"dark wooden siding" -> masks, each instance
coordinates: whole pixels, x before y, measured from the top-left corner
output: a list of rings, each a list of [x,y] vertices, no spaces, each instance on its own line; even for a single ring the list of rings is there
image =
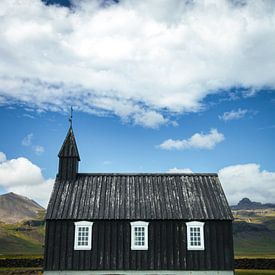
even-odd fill
[[[206,221],[204,229],[205,243],[205,251],[187,251],[186,234],[186,226],[184,221],[167,220],[163,221],[159,220],[151,221],[149,225],[149,236],[148,243],[150,248],[146,251],[132,251],[130,248],[130,221],[94,221],[93,229],[92,250],[88,251],[78,251],[74,250],[74,222],[71,220],[51,220],[47,222],[45,257],[45,270],[233,270],[233,252],[232,225],[231,221]]]
[[[78,163],[80,159],[75,139],[72,127],[70,127],[68,131],[67,135],[65,139],[58,155],[59,159],[59,168],[57,178],[60,180],[75,180],[78,172]]]
[[[59,163],[59,167],[58,178],[63,179],[71,180],[76,178],[77,177],[78,169],[78,159],[75,157],[70,157],[72,158],[67,157],[63,157],[65,158],[60,159]]]

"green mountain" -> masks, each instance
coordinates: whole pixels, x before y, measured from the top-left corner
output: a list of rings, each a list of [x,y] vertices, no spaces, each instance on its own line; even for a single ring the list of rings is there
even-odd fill
[[[250,209],[246,210],[242,208],[241,210],[233,210],[233,212],[235,219],[233,226],[234,240],[234,248],[236,256],[271,257],[275,257],[275,208],[270,208]]]
[[[39,226],[31,226],[24,224],[8,224],[0,223],[0,255],[12,255],[35,254],[43,254],[44,232],[45,228],[42,222]]]
[[[44,232],[44,221],[45,209],[35,202],[26,197],[21,196],[14,193],[9,193],[0,196],[0,255],[15,254],[43,254]]]

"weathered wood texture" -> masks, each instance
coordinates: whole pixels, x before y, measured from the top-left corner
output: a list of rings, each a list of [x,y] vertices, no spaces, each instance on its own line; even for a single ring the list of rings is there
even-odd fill
[[[218,178],[217,174],[83,174],[81,173],[76,175],[76,179],[62,180],[57,178],[51,198],[47,210],[46,219],[105,219],[110,220],[123,219],[144,220],[167,219],[180,220],[178,219],[193,220],[232,220],[232,214]]]
[[[72,127],[70,127],[68,131],[67,135],[59,152],[58,156],[60,160],[59,161],[59,168],[57,177],[62,180],[67,180],[71,179],[72,180],[76,178],[78,171],[78,163],[80,159]]]
[[[58,156],[59,158],[66,157],[75,157],[80,161],[79,153],[78,150],[75,138],[72,127],[70,127],[68,131],[65,139],[59,152]]]
[[[63,179],[74,179],[77,177],[78,169],[78,162],[77,158],[62,158],[62,159],[59,163],[59,167],[58,178]]]
[[[120,220],[103,221],[99,220],[94,220],[92,241],[92,250],[86,251],[78,251],[74,250],[74,220],[48,220],[47,223],[45,257],[45,270],[233,270],[233,252],[232,225],[231,221],[206,221],[204,230],[205,242],[205,251],[187,251],[186,228],[185,221],[168,220],[164,221],[158,220],[150,221],[149,228],[149,249],[146,251],[132,251],[130,241],[130,221]]]

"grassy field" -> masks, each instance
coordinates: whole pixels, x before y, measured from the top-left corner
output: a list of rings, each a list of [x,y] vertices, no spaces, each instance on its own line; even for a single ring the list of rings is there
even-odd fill
[[[275,255],[273,254],[267,255],[269,254],[256,254],[256,253],[253,255],[240,255],[242,256],[234,255],[235,260],[236,259],[256,259],[254,258],[261,259],[275,259]],[[0,257],[1,259],[1,255]]]
[[[0,255],[0,259],[38,259],[42,257],[44,256],[41,254],[23,254],[19,255],[18,253],[18,255],[14,254],[6,254],[4,255]]]
[[[25,227],[27,230],[23,229],[21,224],[10,225],[12,224],[0,224],[0,254],[4,255],[9,254],[7,255],[22,254],[43,254],[43,248],[42,246],[44,238],[44,226],[33,227],[29,229]]]
[[[0,268],[0,274],[38,274],[42,274],[42,269],[40,268]],[[238,275],[273,275],[275,274],[275,270],[236,270],[235,274]]]
[[[236,270],[236,275],[263,275],[267,274],[271,275],[275,275],[275,270]]]
[[[21,274],[28,275],[42,275],[43,273],[41,268],[5,268],[0,268],[0,275],[4,274],[7,275],[20,275],[18,274],[23,275]]]
[[[268,258],[275,258],[275,233],[270,233],[266,232],[265,234],[262,234],[250,232],[243,232],[245,233],[241,233],[234,236],[234,243],[235,257],[246,257],[263,258],[261,257]]]
[[[246,257],[269,258],[275,258],[275,209],[260,209],[258,210],[245,210],[233,211],[235,219],[234,226],[234,249],[236,257]]]

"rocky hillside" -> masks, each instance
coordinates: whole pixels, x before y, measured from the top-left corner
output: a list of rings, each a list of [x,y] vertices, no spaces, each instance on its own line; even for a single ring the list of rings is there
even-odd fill
[[[237,205],[231,206],[231,209],[234,210],[248,210],[265,209],[274,208],[275,210],[275,204],[268,203],[264,204],[259,202],[254,202],[252,201],[248,198],[243,198]]]
[[[44,208],[34,201],[28,198],[11,192],[3,195],[0,195],[0,222],[8,223],[10,224],[14,224],[25,220],[29,220],[38,218],[40,212],[45,210]]]
[[[26,197],[11,193],[0,195],[0,255],[18,255],[37,254],[41,255],[43,252],[43,247],[45,230],[44,221],[45,209],[34,201]]]

